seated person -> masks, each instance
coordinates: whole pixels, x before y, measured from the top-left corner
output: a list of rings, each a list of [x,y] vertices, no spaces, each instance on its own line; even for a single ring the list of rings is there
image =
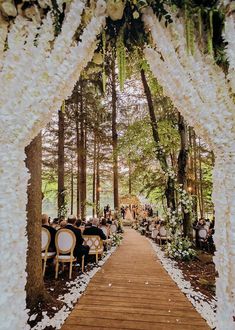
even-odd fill
[[[68,221],[67,225],[63,228],[71,230],[75,235],[76,237],[76,244],[74,250],[74,255],[77,259],[79,263],[81,263],[81,259],[84,254],[85,257],[85,262],[87,262],[87,258],[89,253],[89,246],[84,246],[83,243],[84,239],[83,239],[81,234],[81,230],[75,226],[76,220],[77,220],[75,215],[70,215],[68,218],[67,223]]]
[[[103,231],[107,238],[110,236],[110,229],[108,225],[107,226],[107,222],[105,218],[102,218],[101,221],[100,229]],[[107,232],[107,236],[106,234]]]
[[[77,219],[75,223],[75,226],[78,228],[80,228],[82,224],[82,220],[81,219]]]
[[[41,216],[42,222],[42,227],[46,228],[50,233],[51,237],[51,238],[50,244],[48,250],[49,252],[53,252],[56,251],[55,244],[55,236],[57,231],[56,230],[56,229],[49,225],[49,218],[47,214],[42,214],[42,218]]]
[[[90,227],[86,227],[84,230],[83,234],[86,235],[95,235],[99,236],[102,240],[106,240],[107,237],[106,236],[100,228],[98,228],[99,223],[99,219],[95,218],[92,221],[92,226]]]
[[[57,230],[60,228],[59,223],[59,219],[58,218],[54,218],[52,222],[51,226]]]
[[[85,227],[91,227],[92,225],[92,218],[88,218],[90,219],[86,222],[85,223]]]

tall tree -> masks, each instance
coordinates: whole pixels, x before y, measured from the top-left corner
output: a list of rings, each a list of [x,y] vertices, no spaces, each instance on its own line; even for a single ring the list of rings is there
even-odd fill
[[[58,216],[63,215],[65,210],[65,177],[64,179],[65,174],[64,165],[65,167],[64,154],[64,150],[65,134],[65,130],[64,107],[62,107],[58,112]]]
[[[94,128],[94,141],[93,158],[93,167],[92,184],[92,214],[94,218],[96,211],[95,205],[96,203],[96,172],[97,152],[96,134],[96,130]]]
[[[99,216],[100,210],[100,143],[98,139],[97,145],[97,149],[96,166],[96,212],[97,216]]]
[[[70,205],[71,205],[70,208],[70,213],[73,214],[74,198],[74,172],[73,157],[71,157],[71,195],[70,200],[71,198]]]
[[[201,140],[199,137],[198,152],[199,170],[199,176],[198,193],[199,199],[200,215],[202,219],[204,216],[204,207],[203,190],[202,182],[203,180],[202,165],[201,148]]]
[[[111,76],[112,96],[112,137],[113,157],[113,183],[114,203],[114,208],[118,208],[119,206],[119,202],[118,181],[118,149],[117,151],[118,144],[117,123],[117,102],[116,83],[115,62],[115,57],[113,54],[111,65]]]
[[[188,191],[187,179],[188,157],[189,153],[188,146],[188,138],[187,127],[183,117],[179,112],[178,115],[178,128],[180,137],[181,145],[178,157],[178,183],[183,185],[183,190]],[[182,205],[183,218],[183,222],[184,236],[190,236],[191,223],[190,222],[190,214],[189,212],[185,212],[184,206]]]
[[[148,105],[149,115],[150,117],[152,130],[153,138],[156,144],[156,153],[157,159],[158,159],[162,169],[165,174],[168,170],[168,165],[166,156],[161,147],[159,134],[158,129],[158,125],[154,109],[154,105],[153,103],[151,91],[148,84],[145,73],[144,69],[141,69],[141,77]],[[176,205],[175,202],[175,186],[174,179],[171,178],[171,176],[168,176],[165,190],[165,194],[167,202],[167,207],[173,210],[175,210]]]
[[[41,209],[42,202],[41,179],[41,170],[42,152],[41,133],[25,148],[26,156],[26,165],[30,173],[30,177],[27,190],[28,200],[26,208],[27,212],[27,231],[28,239],[27,262],[26,270],[28,275],[27,276],[26,290],[28,307],[34,307],[41,301],[47,297],[44,285],[42,273],[41,248],[41,215],[42,207]]]
[[[81,155],[80,168],[80,183],[81,187],[80,188],[81,208],[81,219],[85,218],[86,214],[86,127],[85,116],[86,118],[85,109],[85,101],[83,96],[84,90],[84,84],[82,79],[80,79],[80,151]]]
[[[81,152],[80,133],[80,123],[79,104],[79,82],[78,82],[75,87],[75,93],[76,97],[75,98],[75,111],[76,131],[76,141],[77,161],[77,216],[80,217],[81,217],[81,174],[80,170],[81,164]]]

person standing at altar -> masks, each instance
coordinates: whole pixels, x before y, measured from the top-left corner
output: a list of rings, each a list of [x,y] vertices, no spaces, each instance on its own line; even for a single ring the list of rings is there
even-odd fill
[[[136,206],[134,205],[132,205],[132,210],[133,218],[136,219]]]
[[[125,220],[129,220],[134,221],[132,214],[129,207],[127,207],[125,213]]]
[[[125,209],[123,205],[122,204],[120,211],[121,209],[121,213],[123,220],[125,217]]]

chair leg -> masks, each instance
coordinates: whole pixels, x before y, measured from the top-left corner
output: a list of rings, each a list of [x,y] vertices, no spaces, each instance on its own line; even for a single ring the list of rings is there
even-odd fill
[[[84,256],[82,256],[82,266],[81,264],[82,268],[82,272],[84,272]]]
[[[59,278],[58,277],[59,263],[58,259],[57,261],[56,259],[56,270],[55,279]]]
[[[70,265],[69,274],[69,279],[71,279],[72,275],[72,271],[73,263],[74,262],[70,261]]]
[[[46,268],[46,264],[47,260],[46,258],[42,259],[44,260],[43,263],[43,276],[44,278]]]
[[[98,263],[98,252],[96,252],[96,263]]]

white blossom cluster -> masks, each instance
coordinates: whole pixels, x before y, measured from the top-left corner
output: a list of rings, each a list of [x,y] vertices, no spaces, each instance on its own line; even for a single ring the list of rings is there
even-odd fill
[[[192,243],[186,238],[178,236],[176,236],[172,242],[168,242],[165,249],[166,254],[171,258],[175,259],[184,260],[189,260],[195,257],[196,256],[196,252],[192,247]]]
[[[191,195],[184,189],[183,188],[181,183],[180,185],[176,185],[176,189],[179,195],[179,204],[181,204],[184,208],[184,213],[190,213],[192,210],[193,203]]]

